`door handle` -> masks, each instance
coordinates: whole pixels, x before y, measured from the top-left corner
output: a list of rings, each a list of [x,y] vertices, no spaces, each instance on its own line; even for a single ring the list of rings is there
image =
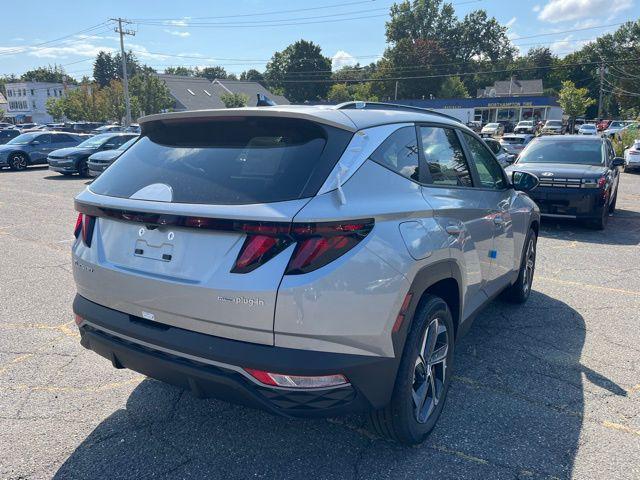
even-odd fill
[[[459,235],[463,233],[465,229],[461,226],[455,225],[448,225],[445,229],[446,232],[450,235]]]

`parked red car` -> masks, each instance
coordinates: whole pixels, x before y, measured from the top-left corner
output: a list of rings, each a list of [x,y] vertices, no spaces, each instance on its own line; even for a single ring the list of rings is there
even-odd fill
[[[600,132],[606,130],[609,126],[611,122],[611,120],[600,120],[597,124],[597,131]]]

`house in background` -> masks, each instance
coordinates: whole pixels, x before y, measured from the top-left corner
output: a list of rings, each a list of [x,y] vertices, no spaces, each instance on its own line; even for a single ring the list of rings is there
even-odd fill
[[[60,98],[64,96],[68,90],[77,87],[65,85],[63,83],[33,82],[23,82],[7,83],[5,87],[8,106],[4,115],[15,123],[30,122],[43,124],[53,122],[53,117],[46,110],[46,103],[49,98]]]
[[[6,99],[2,93],[1,91],[0,94],[0,110],[4,113],[0,113],[0,121],[2,120],[8,109],[8,104]]]
[[[286,98],[272,93],[258,82],[233,80],[217,79],[212,82],[205,78],[162,74],[158,74],[159,78],[164,81],[175,102],[174,110],[178,111],[220,108],[226,108],[220,97],[225,94],[237,93],[246,95],[248,99],[248,106],[257,106],[257,94],[264,95],[277,104],[290,104]]]
[[[542,79],[528,80],[519,80],[512,76],[508,81],[498,81],[494,82],[493,86],[489,86],[477,90],[477,98],[513,97],[528,96],[526,97],[537,96],[542,96],[544,93]]]

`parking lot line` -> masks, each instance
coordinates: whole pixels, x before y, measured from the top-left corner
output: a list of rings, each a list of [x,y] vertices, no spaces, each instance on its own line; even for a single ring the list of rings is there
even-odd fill
[[[536,279],[540,280],[552,282],[564,285],[573,286],[589,289],[604,291],[616,293],[620,293],[635,296],[640,296],[640,291],[621,289],[590,284],[585,283],[566,280],[557,279],[549,277],[539,276]]]

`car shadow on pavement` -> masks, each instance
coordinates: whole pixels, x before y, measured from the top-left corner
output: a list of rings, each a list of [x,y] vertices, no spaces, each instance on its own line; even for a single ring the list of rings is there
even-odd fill
[[[605,230],[598,231],[579,221],[571,219],[543,219],[540,230],[540,236],[562,240],[607,245],[632,246],[640,244],[640,215],[635,211],[618,208],[614,215],[610,217]]]
[[[150,379],[143,380],[127,399],[126,408],[116,411],[98,425],[71,454],[55,475],[56,479],[83,478],[249,478],[424,478],[430,471],[438,478],[570,478],[582,428],[585,386],[592,383],[605,389],[613,395],[626,395],[625,391],[603,375],[582,366],[580,360],[586,332],[584,319],[577,311],[561,301],[535,291],[526,305],[516,306],[496,301],[480,314],[469,332],[456,346],[454,376],[443,414],[433,433],[421,447],[409,448],[375,437],[366,427],[364,416],[315,420],[287,419],[215,400],[198,400],[186,392]]]

